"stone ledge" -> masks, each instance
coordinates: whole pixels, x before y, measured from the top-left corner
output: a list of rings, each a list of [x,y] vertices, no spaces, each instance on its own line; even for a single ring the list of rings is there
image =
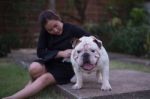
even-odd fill
[[[73,85],[72,83],[64,85],[59,85],[54,89],[57,91],[63,94],[65,94],[63,95],[69,98],[67,99],[149,99],[150,97],[150,73],[146,73],[134,71],[126,70],[111,70],[110,75],[110,83],[112,87],[112,91],[102,91],[100,90],[101,84],[99,84],[96,82],[96,78],[93,77],[91,77],[95,75],[90,76],[85,79],[86,81],[84,84],[83,88],[79,90],[75,90],[71,89],[72,85]]]

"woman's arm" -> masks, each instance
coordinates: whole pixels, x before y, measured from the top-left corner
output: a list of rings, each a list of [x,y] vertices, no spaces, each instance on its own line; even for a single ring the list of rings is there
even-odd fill
[[[56,58],[57,58],[61,57],[66,58],[70,57],[72,50],[73,49],[66,49],[68,50],[60,51],[58,52],[56,56]]]
[[[37,56],[40,58],[45,59],[43,60],[48,61],[52,59],[59,58],[65,58],[70,57],[72,49],[71,51],[71,49],[61,50],[63,51],[57,50],[49,50],[48,47],[48,40],[46,39],[49,39],[47,34],[44,32],[42,32],[39,37],[39,39],[37,49]]]
[[[49,50],[48,47],[48,35],[45,31],[41,31],[38,42],[37,49],[37,56],[40,58],[44,59],[46,61],[50,61],[48,60],[54,59],[58,52],[58,50]]]

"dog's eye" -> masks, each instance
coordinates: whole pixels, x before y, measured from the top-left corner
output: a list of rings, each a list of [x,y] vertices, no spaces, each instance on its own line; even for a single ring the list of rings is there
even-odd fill
[[[81,51],[79,50],[77,51],[78,55]]]
[[[95,53],[94,52],[96,51],[92,49],[91,48],[91,52]]]

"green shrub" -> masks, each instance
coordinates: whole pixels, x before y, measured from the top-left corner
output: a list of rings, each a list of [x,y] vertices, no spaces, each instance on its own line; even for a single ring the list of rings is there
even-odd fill
[[[134,20],[138,20],[138,17],[136,17],[136,19],[133,18],[127,21],[125,26],[123,23],[122,25],[120,18],[119,20],[118,18],[116,22],[116,18],[113,18],[112,21],[108,22],[106,22],[99,24],[89,24],[85,26],[88,31],[94,35],[97,35],[103,42],[103,43],[107,50],[115,52],[126,53],[126,54],[130,54],[138,56],[143,56],[150,57],[150,24],[148,24],[148,21],[143,21],[146,19],[140,20],[143,22],[138,22],[142,24],[136,24],[137,21]]]
[[[91,24],[87,24],[85,25],[85,29],[93,35],[97,37],[101,40],[102,40],[102,41],[105,46],[106,48],[111,40],[112,36],[111,32],[112,34],[114,30],[115,29],[108,24],[108,23],[97,24],[89,23]]]
[[[9,52],[10,54],[11,49],[15,48],[19,48],[20,44],[19,38],[18,35],[14,34],[16,33],[13,33],[9,34],[4,34],[0,35],[0,57],[8,56],[7,55]]]
[[[140,8],[133,8],[130,13],[130,16],[134,19],[132,20],[136,22],[134,23],[138,23],[136,24],[141,23],[141,20],[144,20],[145,14],[144,9]]]
[[[146,49],[144,48],[145,40],[146,36],[148,32],[148,27],[143,25],[144,26],[134,27],[127,27],[116,31],[115,35],[112,38],[112,42],[111,40],[109,48],[111,51],[120,52],[126,53],[128,54],[132,54],[138,56],[140,56],[146,54]]]
[[[86,25],[87,30],[94,35],[96,35],[102,40],[104,45],[108,51],[118,52],[123,53],[130,54],[138,56],[143,56],[150,57],[150,20],[149,15],[143,6],[144,0],[110,0],[104,11],[105,15],[106,14],[97,25]]]
[[[115,31],[115,32],[113,36],[109,47],[111,50],[111,51],[127,53],[128,54],[132,54],[138,56],[142,56],[146,55],[146,57],[150,57],[150,47],[149,49],[150,43],[150,25],[148,17],[150,17],[149,16],[146,11],[145,12],[143,8],[133,8],[130,12],[130,18],[123,27],[119,28],[120,29],[116,28]]]

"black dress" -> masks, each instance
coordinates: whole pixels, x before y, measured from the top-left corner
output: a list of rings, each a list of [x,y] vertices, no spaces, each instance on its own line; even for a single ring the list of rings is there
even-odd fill
[[[85,35],[86,36],[87,36],[91,35],[80,28],[74,25],[68,23],[64,23],[63,27],[63,31],[62,35],[58,36],[52,35],[43,30],[40,34],[38,43],[37,48],[37,55],[39,58],[40,59],[35,61],[45,65],[48,72],[49,72],[53,75],[55,79],[58,84],[64,84],[69,82],[71,78],[74,74],[71,64],[72,63],[66,62],[62,62],[63,58],[55,58],[56,54],[57,56],[58,51],[69,49],[72,49],[72,39],[77,38],[78,38]]]

